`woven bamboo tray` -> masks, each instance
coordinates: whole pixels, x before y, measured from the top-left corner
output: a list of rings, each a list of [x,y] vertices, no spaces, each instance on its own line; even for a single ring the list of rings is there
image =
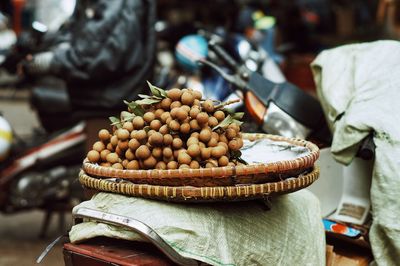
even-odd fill
[[[319,177],[319,168],[315,166],[310,172],[302,174],[297,177],[287,179],[282,181],[269,183],[245,185],[207,187],[177,186],[160,186],[141,184],[136,184],[128,182],[119,182],[91,177],[82,171],[80,172],[79,177],[80,182],[87,188],[98,191],[102,191],[116,193],[131,196],[147,198],[175,202],[207,202],[230,201],[240,201],[260,199],[283,194],[287,194],[304,188],[312,184]]]
[[[314,144],[305,140],[286,138],[281,136],[262,134],[243,134],[243,138],[252,141],[263,138],[269,139],[273,141],[285,142],[297,146],[306,147],[309,151],[307,155],[291,160],[287,160],[269,163],[264,163],[247,165],[194,169],[160,170],[123,170],[105,167],[90,163],[86,158],[83,164],[83,169],[88,175],[99,178],[119,178],[128,180],[133,183],[140,184],[171,186],[189,186],[202,187],[207,186],[211,187],[220,186],[230,186],[238,184],[259,184],[279,181],[289,177],[297,176],[313,166],[319,155],[319,148]]]

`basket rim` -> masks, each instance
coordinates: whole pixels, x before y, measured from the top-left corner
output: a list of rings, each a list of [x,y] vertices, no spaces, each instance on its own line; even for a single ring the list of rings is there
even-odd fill
[[[137,184],[129,182],[116,182],[89,176],[83,170],[79,174],[79,180],[83,186],[94,190],[121,194],[129,196],[134,196],[168,201],[187,202],[233,201],[248,200],[270,197],[268,196],[286,194],[306,188],[318,179],[320,170],[318,166],[314,166],[311,172],[292,178],[281,181],[259,184],[255,184],[231,186],[201,187],[183,186],[178,187],[141,184]]]
[[[109,178],[118,178],[131,180],[147,178],[163,178],[168,179],[175,178],[183,179],[197,177],[202,177],[225,178],[231,176],[246,176],[258,174],[278,173],[292,170],[305,169],[312,167],[317,159],[319,158],[319,150],[318,146],[311,142],[301,139],[283,137],[283,136],[274,135],[259,133],[243,133],[243,138],[247,139],[251,141],[264,138],[276,141],[287,142],[294,145],[308,148],[310,152],[307,155],[299,157],[295,159],[278,161],[269,163],[262,163],[247,165],[231,166],[195,169],[173,169],[163,170],[156,169],[144,170],[124,170],[101,166],[89,162],[87,158],[84,159],[82,167],[85,172],[93,176]]]

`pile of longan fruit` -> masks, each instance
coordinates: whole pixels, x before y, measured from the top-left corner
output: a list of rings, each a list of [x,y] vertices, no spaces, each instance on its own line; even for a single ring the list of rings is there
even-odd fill
[[[243,144],[240,127],[237,123],[231,123],[217,129],[214,128],[227,117],[228,113],[222,106],[209,99],[202,101],[202,94],[198,91],[187,89],[172,89],[166,92],[167,97],[163,98],[160,102],[148,105],[143,105],[145,112],[143,116],[135,116],[129,121],[123,122],[119,128],[113,127],[112,134],[106,129],[101,129],[98,135],[100,140],[94,143],[93,148],[87,155],[88,160],[93,163],[97,163],[102,166],[120,169],[173,169],[192,168],[192,169],[228,166],[240,164],[234,157],[232,152],[239,151]]]

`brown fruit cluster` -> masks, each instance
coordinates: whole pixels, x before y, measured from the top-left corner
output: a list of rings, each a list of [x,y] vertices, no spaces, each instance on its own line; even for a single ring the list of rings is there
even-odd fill
[[[88,160],[93,163],[97,163],[102,166],[111,167],[119,169],[173,169],[190,168],[194,169],[233,165],[239,164],[232,154],[243,146],[239,123],[226,123],[228,113],[223,108],[223,104],[215,105],[212,100],[203,100],[200,92],[189,89],[172,89],[165,92],[166,96],[155,103],[142,105],[144,112],[143,116],[133,115],[129,121],[121,122],[118,127],[114,126],[111,134],[106,128],[99,131],[99,141],[93,144],[93,149],[87,153]],[[224,126],[217,127],[223,121]]]

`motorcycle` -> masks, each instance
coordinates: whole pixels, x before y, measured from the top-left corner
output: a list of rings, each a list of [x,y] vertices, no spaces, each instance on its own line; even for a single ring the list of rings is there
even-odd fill
[[[80,185],[76,180],[85,151],[85,145],[87,137],[85,129],[85,122],[70,124],[65,128],[62,123],[57,123],[51,128],[45,127],[50,134],[40,132],[36,132],[31,136],[20,139],[17,134],[11,132],[11,128],[5,119],[0,117],[9,130],[7,137],[8,145],[12,143],[10,152],[5,153],[10,147],[4,147],[4,156],[0,163],[0,211],[7,214],[25,210],[38,208],[46,211],[46,218],[39,236],[44,237],[53,212],[61,213],[70,210],[75,204],[83,199],[83,193]],[[37,22],[33,22],[31,31],[22,33],[13,47],[3,50],[3,59],[0,67],[11,74],[16,72],[18,63],[29,54],[34,53],[46,31],[46,26]],[[40,83],[28,77],[18,78],[11,86],[18,90],[21,86],[35,89]],[[40,102],[43,106],[61,103],[50,98],[36,97],[35,101]],[[14,141],[10,141],[12,134]]]

